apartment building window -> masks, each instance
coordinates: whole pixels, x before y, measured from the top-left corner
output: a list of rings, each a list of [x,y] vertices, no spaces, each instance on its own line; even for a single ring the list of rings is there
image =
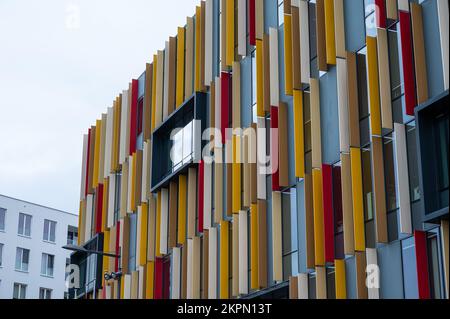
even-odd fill
[[[281,196],[282,202],[282,224],[283,234],[282,238],[283,248],[283,280],[289,280],[289,277],[298,273],[298,257],[297,212],[297,195],[296,188],[292,188],[286,192],[283,192]]]
[[[0,242],[0,267],[2,267],[2,260],[3,250],[4,244],[1,244]]]
[[[16,255],[15,270],[24,272],[28,272],[29,262],[30,250],[18,247],[16,251]]]
[[[119,219],[121,204],[121,185],[122,173],[119,173],[115,175],[115,182],[114,189],[115,193],[114,198],[114,223],[116,223]]]
[[[421,199],[421,195],[419,178],[418,163],[418,155],[416,133],[416,124],[414,120],[406,125],[406,135],[407,145],[408,165],[409,177],[410,189],[410,193],[411,201],[417,201]]]
[[[440,203],[439,207],[445,207],[449,205],[449,173],[448,156],[449,134],[449,116],[448,111],[446,114],[442,114],[438,116],[435,120],[434,132],[436,148],[436,157],[437,173],[438,181],[437,188],[439,195],[439,199]]]
[[[40,288],[39,293],[39,299],[51,299],[52,291],[51,289],[45,288]]]
[[[193,139],[194,121],[190,121],[184,128],[180,129],[170,137],[172,138],[173,144],[171,156],[172,162],[172,172],[176,171],[184,165],[192,160],[193,152]]]
[[[43,240],[45,241],[54,243],[55,241],[56,226],[56,222],[52,221],[46,219],[44,221]]]
[[[18,231],[18,235],[29,237],[31,236],[31,226],[32,216],[27,214],[21,213],[19,215]]]
[[[70,245],[77,245],[78,239],[78,230],[77,228],[72,226],[68,226],[67,240],[67,244]]]
[[[25,299],[26,297],[26,293],[27,285],[19,283],[14,283],[13,292],[13,299]]]
[[[335,259],[345,259],[344,242],[344,237],[343,230],[344,232],[343,221],[342,194],[341,175],[341,163],[339,162],[333,166],[332,173],[333,196],[334,224],[335,246]]]
[[[375,37],[376,35],[376,18],[375,7],[373,1],[374,0],[365,0],[365,15],[366,35],[368,36]]]
[[[54,267],[54,256],[49,254],[44,253],[42,254],[41,267],[41,275],[47,276],[49,277],[53,277]]]
[[[2,208],[0,208],[0,231],[5,231],[5,225],[6,213],[6,209]]]
[[[284,24],[284,1],[282,0],[278,0],[278,25],[281,26]]]

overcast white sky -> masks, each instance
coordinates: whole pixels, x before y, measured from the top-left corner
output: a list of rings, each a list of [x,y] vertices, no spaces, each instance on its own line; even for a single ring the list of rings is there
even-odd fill
[[[156,50],[164,48],[164,44],[168,37],[176,34],[177,27],[185,24],[186,16],[192,16],[201,0],[0,0],[0,194],[14,197],[74,213],[78,213],[82,148],[82,136],[95,121],[112,103],[117,94],[127,87],[130,80],[139,76],[145,69],[145,64],[151,61]]]

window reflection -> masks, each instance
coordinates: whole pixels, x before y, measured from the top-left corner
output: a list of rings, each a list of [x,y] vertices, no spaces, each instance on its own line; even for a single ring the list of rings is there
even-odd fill
[[[172,172],[175,172],[183,166],[191,161],[193,156],[193,137],[194,121],[192,121],[182,129],[178,129],[172,133],[171,139],[172,141],[171,157],[172,165]]]

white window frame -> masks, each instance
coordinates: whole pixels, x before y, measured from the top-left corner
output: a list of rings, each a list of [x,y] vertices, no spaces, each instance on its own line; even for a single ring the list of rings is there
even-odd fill
[[[13,286],[13,299],[26,299],[26,292],[27,286],[26,284],[18,283],[14,283]],[[17,297],[15,296],[16,288],[17,286],[17,290],[18,294]]]
[[[51,220],[45,219],[44,222],[43,237],[43,241],[53,243],[57,242],[56,241],[56,230],[57,222]],[[47,229],[47,234],[46,233],[46,227]],[[52,233],[52,228],[53,230],[53,234]],[[47,236],[47,238],[46,239],[46,234]],[[53,236],[53,238],[52,239],[52,234]],[[51,226],[55,225],[54,226],[54,227]]]
[[[47,277],[54,277],[55,263],[55,256],[50,254],[44,253],[42,253],[41,268],[41,275]],[[52,268],[49,268],[49,262],[50,258],[53,258],[52,263]]]
[[[20,213],[19,215],[18,228],[18,235],[20,236],[27,237],[31,237],[31,232],[32,216],[28,214],[24,213]],[[23,223],[21,223],[21,219],[23,218]],[[29,224],[28,226],[27,228],[27,224]],[[28,233],[27,231],[28,229]]]
[[[15,270],[17,271],[24,272],[28,272],[30,260],[30,250],[25,248],[19,247],[17,247],[16,252],[16,259]],[[26,250],[28,253],[28,259],[26,263],[24,263],[24,254]],[[20,259],[20,268],[16,267],[18,266],[17,263],[19,257]],[[20,253],[20,258],[19,255],[19,251]],[[26,265],[26,267],[23,266]]]
[[[41,287],[39,290],[39,299],[43,300],[48,299],[52,299],[52,289],[46,288]]]

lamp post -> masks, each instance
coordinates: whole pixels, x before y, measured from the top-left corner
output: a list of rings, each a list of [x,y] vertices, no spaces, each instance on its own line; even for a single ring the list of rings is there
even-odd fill
[[[115,258],[119,259],[119,262],[121,256],[117,254],[108,253],[100,251],[92,250],[87,249],[81,246],[69,245],[67,245],[62,247],[63,249],[75,252],[85,253],[88,257],[91,255],[95,255],[104,257]],[[118,290],[118,298],[120,298],[120,288],[122,273],[120,268],[119,270],[116,274],[116,272],[111,273],[109,276],[110,279],[118,280],[119,287]],[[94,300],[96,297],[96,277],[94,280]],[[106,275],[105,278],[106,280]]]

